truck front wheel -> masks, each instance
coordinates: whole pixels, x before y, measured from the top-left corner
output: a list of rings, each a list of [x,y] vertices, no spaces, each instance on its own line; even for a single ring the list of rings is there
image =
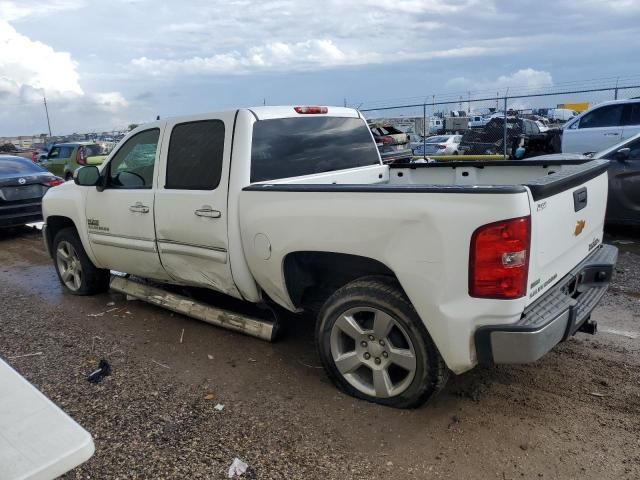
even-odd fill
[[[88,257],[75,229],[70,227],[61,230],[55,235],[53,243],[53,257],[59,279],[69,292],[75,295],[91,295],[107,291],[109,287],[110,271],[96,268]]]
[[[316,338],[322,363],[328,375],[337,387],[350,395],[369,401],[399,408],[418,407],[443,388],[448,378],[449,371],[418,315],[398,284],[392,279],[385,277],[368,277],[351,282],[337,291],[326,301],[319,315],[316,333]]]

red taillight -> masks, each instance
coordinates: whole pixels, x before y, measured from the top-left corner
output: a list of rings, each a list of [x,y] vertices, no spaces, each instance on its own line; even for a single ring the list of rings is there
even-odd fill
[[[76,162],[80,165],[86,165],[86,157],[87,159],[86,151],[85,147],[81,146],[79,146],[76,155]]]
[[[526,216],[502,221],[485,225],[477,229],[472,235],[470,249],[469,284],[469,294],[473,297],[503,299],[514,299],[522,297],[526,294],[529,262],[530,236],[530,217]]]
[[[382,136],[380,139],[383,145],[389,145],[393,143],[393,138],[390,136]]]
[[[446,148],[446,145],[442,144],[438,144],[437,146],[436,144],[437,149],[440,149],[441,150]]]
[[[58,186],[66,182],[61,178],[57,177],[54,177],[54,178],[44,183],[48,186],[51,187],[53,187]]]
[[[328,109],[327,107],[315,106],[298,106],[293,109],[299,114],[324,114],[328,113]]]

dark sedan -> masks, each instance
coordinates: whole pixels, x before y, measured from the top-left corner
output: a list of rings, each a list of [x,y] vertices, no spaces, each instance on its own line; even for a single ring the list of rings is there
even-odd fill
[[[42,220],[41,202],[44,195],[49,188],[62,184],[64,181],[33,162],[21,157],[6,155],[0,155],[0,228],[22,225]]]
[[[538,159],[609,159],[610,163],[608,171],[609,181],[609,186],[606,216],[605,223],[616,225],[640,225],[640,133],[600,152],[582,155],[567,153],[534,157]]]

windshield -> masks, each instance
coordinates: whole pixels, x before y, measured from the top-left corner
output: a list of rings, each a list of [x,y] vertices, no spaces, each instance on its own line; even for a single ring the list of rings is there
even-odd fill
[[[380,164],[379,154],[368,127],[362,119],[356,118],[324,117],[300,117],[257,121],[254,125],[253,132],[251,163],[251,182],[257,182],[372,165]]]

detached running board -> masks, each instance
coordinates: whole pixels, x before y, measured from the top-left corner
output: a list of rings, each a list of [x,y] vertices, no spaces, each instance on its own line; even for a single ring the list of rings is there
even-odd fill
[[[205,303],[155,287],[151,286],[126,278],[112,275],[110,285],[111,289],[149,303],[211,324],[220,327],[271,342],[275,339],[278,328],[277,322],[271,322],[261,319],[247,316],[214,307]]]

